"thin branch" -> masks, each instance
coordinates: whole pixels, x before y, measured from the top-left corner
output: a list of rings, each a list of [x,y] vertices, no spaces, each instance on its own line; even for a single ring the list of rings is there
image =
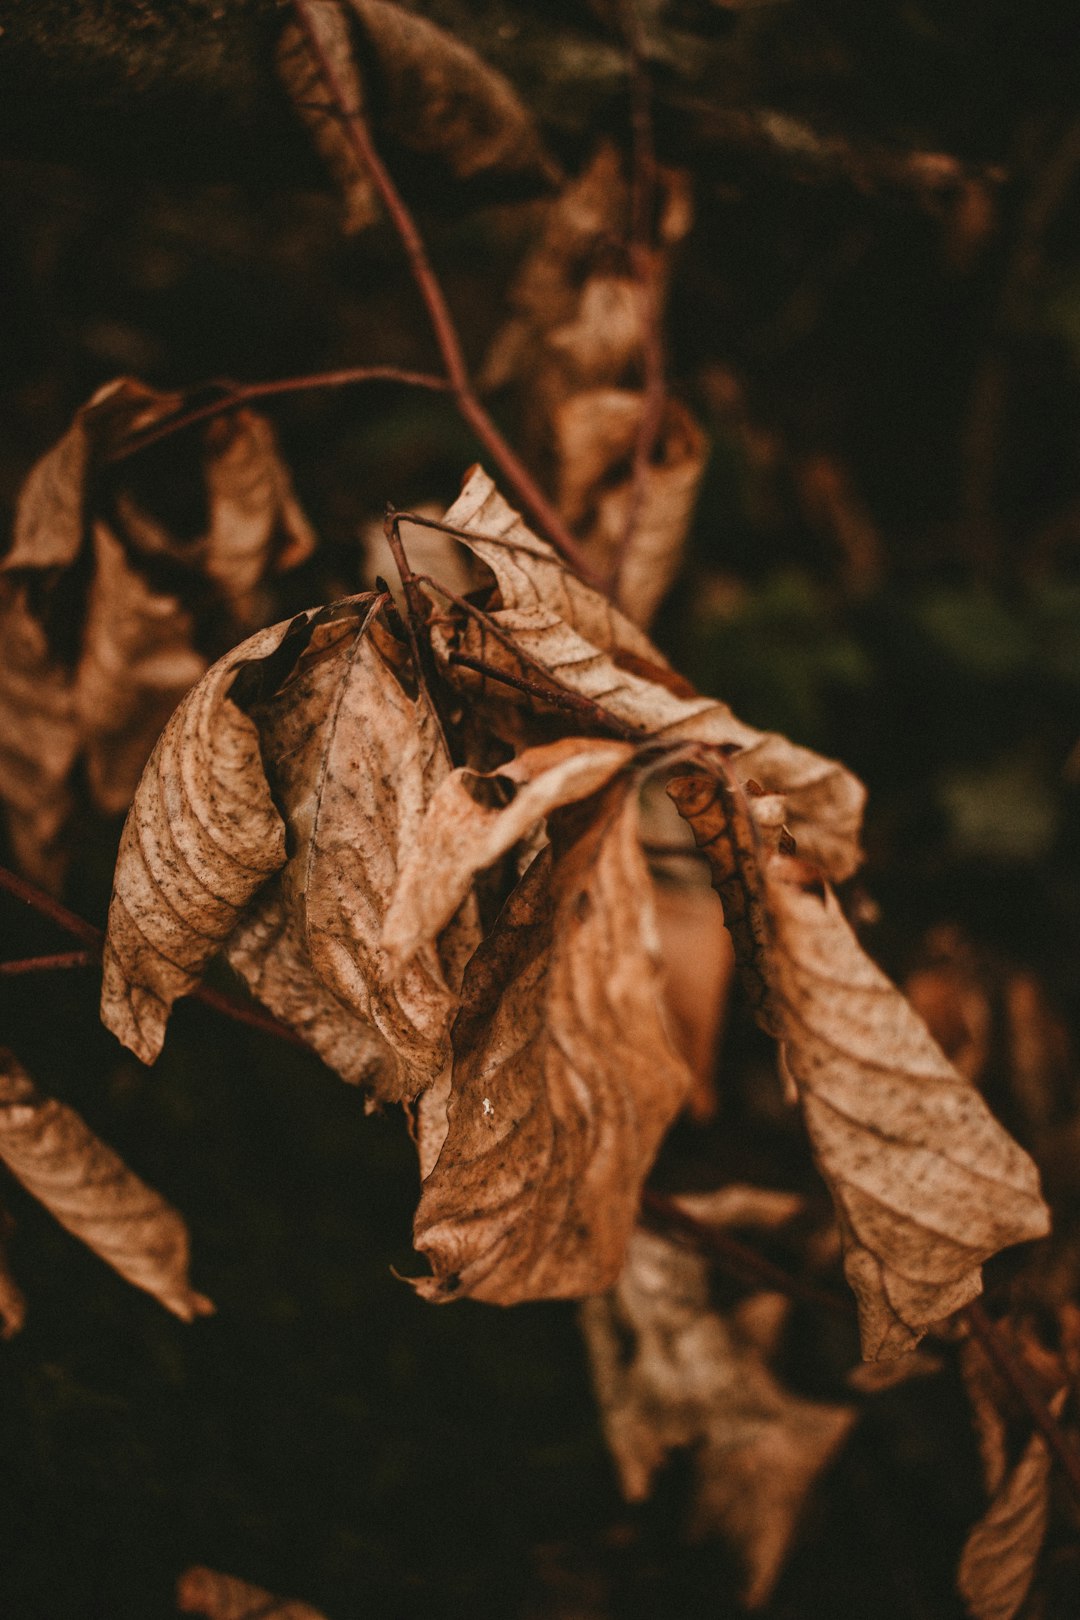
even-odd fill
[[[448,654],[448,663],[469,669],[482,675],[486,678],[513,688],[551,705],[582,716],[627,740],[640,741],[640,734],[631,730],[590,700],[571,693],[546,687],[540,683],[502,671],[480,659],[462,653],[452,652]]]
[[[975,1301],[967,1307],[963,1314],[978,1341],[997,1371],[1027,1411],[1065,1475],[1076,1502],[1080,1505],[1080,1454],[1066,1436],[1044,1400],[1022,1357],[1017,1356],[988,1314],[981,1301]]]
[[[58,971],[97,965],[99,959],[97,953],[89,950],[78,950],[31,957],[0,962],[0,977],[46,972]]]
[[[631,491],[625,523],[612,572],[611,593],[618,600],[620,580],[645,501],[650,464],[660,436],[666,408],[665,367],[654,224],[657,190],[657,168],[654,144],[651,83],[646,65],[636,0],[621,0],[620,6],[630,59],[631,115],[633,140],[629,258],[640,306],[644,381],[643,410],[635,441]]]
[[[370,382],[392,382],[411,387],[443,392],[451,390],[447,378],[386,365],[378,365],[335,370],[261,382],[242,384],[226,381],[205,386],[222,388],[221,397],[190,409],[182,409],[168,418],[122,441],[107,459],[113,463],[122,462],[150,446],[185,429],[212,419],[246,404],[271,397],[319,389],[330,389]],[[204,389],[193,389],[192,393],[202,393]]]
[[[850,1319],[852,1315],[852,1304],[842,1296],[812,1284],[774,1264],[754,1249],[715,1227],[700,1222],[682,1208],[676,1199],[647,1188],[642,1195],[642,1211],[653,1224],[688,1241],[714,1258],[734,1277],[745,1284],[782,1293],[792,1298]]]
[[[576,569],[589,573],[586,558],[558,512],[496,426],[476,394],[467,367],[459,334],[415,220],[376,150],[362,113],[348,106],[348,97],[331,62],[323,49],[308,0],[293,0],[294,9],[314,60],[357,159],[367,171],[404,248],[414,280],[426,308],[458,410],[554,546]]]
[[[101,960],[105,933],[89,921],[79,916],[47,893],[9,869],[0,866],[0,887],[73,936],[82,940],[88,948],[86,953],[95,963]],[[291,1044],[310,1051],[309,1045],[289,1027],[267,1014],[203,985],[197,985],[189,995],[233,1020],[259,1029]],[[53,958],[53,968],[78,965],[73,962]],[[5,964],[7,972],[13,971],[11,964]]]

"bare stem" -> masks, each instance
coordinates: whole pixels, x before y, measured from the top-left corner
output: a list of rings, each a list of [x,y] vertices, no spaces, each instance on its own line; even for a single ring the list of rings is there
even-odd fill
[[[1025,1408],[1067,1478],[1070,1490],[1076,1501],[1080,1505],[1080,1455],[1065,1434],[1044,1400],[1022,1357],[1017,1356],[990,1317],[981,1301],[974,1301],[963,1313],[974,1335],[999,1374]]]
[[[640,735],[624,726],[596,704],[585,698],[500,670],[478,658],[452,651],[448,656],[448,663],[472,670],[493,681],[504,684],[558,708],[583,716],[593,723],[615,731],[622,739],[640,741]]]
[[[81,965],[67,958],[84,955],[95,963],[100,962],[104,943],[103,931],[62,904],[49,894],[7,868],[0,867],[0,888],[8,892],[73,936],[82,940],[88,948],[85,953],[63,953],[51,959],[52,969]],[[237,1022],[249,1025],[306,1050],[311,1049],[293,1030],[273,1017],[200,984],[191,991],[191,996]],[[0,972],[31,971],[17,965],[5,964]],[[42,963],[50,962],[50,958],[27,959]]]
[[[188,410],[182,409],[166,419],[124,440],[107,459],[114,463],[121,462],[152,445],[185,429],[212,419],[248,403],[276,396],[320,389],[330,389],[370,382],[393,382],[407,386],[443,392],[449,391],[450,385],[445,377],[385,365],[341,369],[245,384],[229,381],[208,385],[222,389],[220,397]]]
[[[78,950],[0,962],[0,976],[16,976],[33,973],[58,971],[97,965],[98,957],[95,952],[88,950]]]
[[[415,221],[377,151],[362,114],[349,106],[347,94],[321,43],[309,0],[293,0],[294,8],[314,60],[357,159],[366,170],[402,243],[414,280],[426,308],[458,411],[556,548],[576,568],[588,571],[586,559],[558,512],[501,433],[473,389],[457,328]]]

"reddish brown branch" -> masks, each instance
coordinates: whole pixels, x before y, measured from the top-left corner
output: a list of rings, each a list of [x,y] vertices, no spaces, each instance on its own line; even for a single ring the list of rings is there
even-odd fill
[[[842,1296],[816,1286],[774,1264],[754,1249],[715,1227],[704,1224],[685,1211],[676,1199],[647,1188],[642,1195],[642,1211],[652,1224],[691,1243],[714,1258],[736,1279],[750,1286],[780,1292],[792,1298],[849,1318],[852,1313],[851,1303]]]
[[[88,950],[73,951],[56,953],[0,962],[0,976],[16,976],[41,972],[50,972],[97,965],[98,957],[95,952]]]
[[[104,941],[103,931],[65,906],[47,893],[9,869],[0,866],[0,888],[5,890],[73,936],[82,940],[88,948],[87,952],[66,954],[89,957],[94,963],[100,962]],[[200,984],[190,992],[190,996],[237,1022],[249,1025],[306,1050],[311,1048],[290,1028],[269,1015]],[[54,956],[52,963],[54,968],[78,965]],[[6,964],[7,972],[13,971],[11,964]],[[48,958],[30,959],[45,962]]]
[[[1022,1357],[1017,1356],[990,1317],[981,1301],[974,1301],[963,1313],[973,1333],[996,1370],[1024,1407],[1046,1442],[1049,1450],[1067,1478],[1070,1490],[1076,1501],[1080,1505],[1080,1455],[1065,1434],[1044,1400]]]
[[[412,214],[377,151],[364,118],[358,110],[349,107],[347,95],[320,42],[307,0],[293,0],[294,9],[315,63],[355,155],[368,174],[402,243],[414,280],[426,308],[457,408],[527,509],[565,559],[576,568],[588,573],[588,563],[561,516],[495,425],[473,388],[456,325]]]
[[[108,458],[113,463],[124,461],[149,446],[185,429],[212,419],[246,404],[275,396],[326,388],[336,388],[369,382],[392,382],[412,387],[444,392],[449,391],[450,385],[446,378],[386,365],[342,369],[255,383],[239,384],[229,381],[212,385],[222,388],[221,397],[188,410],[184,409],[123,441]]]

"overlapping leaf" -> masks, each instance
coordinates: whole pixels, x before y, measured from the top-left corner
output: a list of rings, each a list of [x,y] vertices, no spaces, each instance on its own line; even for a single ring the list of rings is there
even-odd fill
[[[701,696],[670,670],[653,644],[604,595],[577,577],[504,501],[483,469],[473,468],[445,520],[494,574],[498,594],[488,605],[489,628],[474,618],[445,620],[435,633],[435,649],[444,657],[455,649],[496,668],[535,679],[546,672],[555,687],[594,701],[619,722],[666,743],[692,739],[732,750],[735,775],[785,796],[787,820],[802,852],[837,882],[851,874],[860,861],[859,831],[865,794],[861,784],[844,767],[772,733],[761,733],[739,721],[725,704]],[[529,701],[500,684],[457,667],[447,667],[451,679],[495,704]]]
[[[605,1430],[625,1496],[635,1502],[649,1496],[654,1476],[674,1450],[693,1447],[696,1483],[692,1527],[697,1534],[721,1534],[735,1546],[745,1567],[744,1601],[751,1608],[767,1602],[798,1527],[807,1496],[844,1441],[854,1421],[853,1408],[804,1400],[781,1387],[746,1333],[710,1306],[707,1266],[699,1257],[651,1232],[638,1231],[630,1242],[623,1272],[610,1294],[582,1305],[582,1322]]]
[[[619,1270],[645,1176],[689,1085],[689,1073],[670,1045],[664,1018],[646,869],[638,838],[637,795],[631,784],[616,781],[599,801],[565,813],[571,824],[554,832],[554,847],[536,858],[468,968],[454,1034],[454,1067],[447,1139],[422,1192],[414,1229],[415,1244],[430,1260],[434,1275],[415,1284],[425,1296],[439,1301],[464,1295],[504,1305],[533,1298],[576,1297],[610,1286]]]
[[[298,506],[268,423],[245,409],[210,423],[202,433],[195,480],[202,488],[204,511],[193,534],[175,533],[138,495],[136,475],[110,469],[110,459],[124,440],[163,421],[183,405],[180,396],[157,393],[127,378],[102,388],[77,414],[70,430],[30,473],[19,499],[13,541],[0,575],[0,755],[5,765],[1,792],[20,864],[30,875],[55,887],[64,868],[63,834],[74,810],[73,773],[83,754],[91,799],[110,814],[127,808],[153,742],[181,696],[207,668],[201,645],[216,636],[220,644],[268,616],[263,584],[270,572],[299,563],[313,549],[314,537]],[[190,462],[190,449],[176,453]]]
[[[0,1050],[0,1158],[16,1178],[68,1229],[131,1283],[151,1294],[185,1322],[214,1310],[211,1302],[191,1288],[189,1277],[189,1236],[182,1218],[162,1197],[140,1180],[112,1149],[98,1139],[77,1113],[58,1101],[43,1097],[12,1053]]]
[[[549,181],[556,175],[531,116],[508,81],[459,40],[423,16],[385,0],[312,0],[304,7],[306,27],[291,22],[283,31],[277,56],[282,79],[345,198],[345,229],[359,231],[379,217],[377,192],[342,123],[341,112],[354,115],[413,152],[422,154],[461,181],[486,172]]]
[[[710,863],[751,999],[763,1025],[780,1040],[819,1165],[832,1193],[845,1246],[845,1270],[858,1299],[864,1354],[869,1360],[911,1349],[928,1327],[968,1303],[981,1289],[981,1262],[1008,1245],[1045,1235],[1049,1224],[1034,1163],[992,1117],[979,1094],[949,1063],[907,1001],[862,951],[827,884],[781,854],[777,801],[747,799],[719,764],[712,775],[679,778],[669,789]]]

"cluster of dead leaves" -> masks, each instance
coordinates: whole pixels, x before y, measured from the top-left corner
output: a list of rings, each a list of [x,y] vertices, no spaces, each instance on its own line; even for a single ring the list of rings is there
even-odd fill
[[[23,871],[48,887],[58,888],[70,854],[67,838],[81,792],[108,815],[126,811],[152,746],[178,700],[205,671],[211,657],[266,618],[271,606],[263,584],[272,573],[295,566],[314,550],[314,536],[296,500],[269,422],[247,409],[213,420],[177,453],[189,516],[184,527],[166,522],[144,490],[146,462],[113,464],[122,446],[180,411],[184,400],[125,378],[105,386],[78,412],[68,432],[34,467],[19,498],[12,545],[0,563],[0,791],[15,857]]]

